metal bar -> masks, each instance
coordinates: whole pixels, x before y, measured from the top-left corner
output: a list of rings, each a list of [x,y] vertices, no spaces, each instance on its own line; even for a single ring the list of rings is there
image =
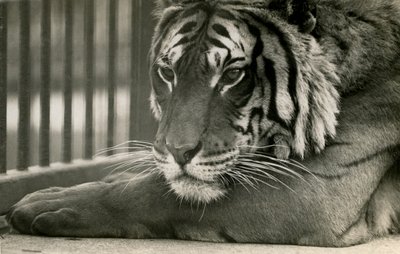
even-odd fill
[[[93,90],[94,72],[94,11],[94,0],[85,0],[84,23],[85,45],[85,80],[86,78],[85,85],[86,88],[85,97],[86,106],[85,111],[85,120],[86,118],[85,127],[85,140],[84,159],[91,159],[93,155],[93,115],[93,96],[94,88]]]
[[[7,165],[7,2],[0,2],[0,173],[6,173]]]
[[[41,113],[40,116],[39,144],[39,166],[49,166],[50,162],[50,100],[51,66],[51,0],[42,0],[41,21],[41,73],[40,96]]]
[[[107,147],[112,147],[114,144],[115,112],[115,92],[116,82],[115,78],[116,74],[116,61],[117,55],[116,55],[118,43],[118,31],[117,20],[118,4],[118,0],[109,0],[109,10],[108,18],[109,16],[108,30],[109,34],[108,63],[108,110],[107,133]],[[108,149],[107,155],[112,155],[113,151]]]
[[[19,102],[19,114],[18,137],[18,153],[17,170],[26,170],[30,163],[30,121],[31,99],[31,68],[30,64],[31,60],[30,45],[30,1],[21,0],[19,3],[20,27],[20,59]]]
[[[129,135],[129,139],[133,140],[138,138],[139,130],[139,124],[138,120],[139,112],[138,105],[140,93],[139,94],[140,89],[139,84],[140,84],[141,66],[141,44],[142,30],[141,26],[142,16],[142,0],[132,0],[131,11],[131,60],[130,64],[131,69],[130,73],[131,73],[130,103],[130,108]]]
[[[64,163],[68,163],[72,161],[72,88],[73,70],[72,66],[73,52],[73,13],[74,9],[73,5],[74,1],[70,0],[66,0],[65,3],[65,50],[64,81],[64,115],[63,138],[63,142],[62,157]]]

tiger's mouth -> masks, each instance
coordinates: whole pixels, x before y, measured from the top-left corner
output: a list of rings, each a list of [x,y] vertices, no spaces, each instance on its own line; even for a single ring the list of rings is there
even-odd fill
[[[182,175],[176,179],[168,181],[171,188],[177,196],[183,200],[190,201],[190,202],[194,201],[206,203],[217,200],[223,197],[227,194],[228,190],[225,185],[218,181],[206,181],[200,180],[192,176],[186,175]]]
[[[153,155],[156,165],[157,171],[163,175],[171,190],[179,199],[191,202],[210,203],[221,199],[228,195],[230,191],[236,187],[243,186],[247,191],[251,188],[258,189],[260,184],[269,187],[267,188],[279,189],[283,187],[293,191],[289,185],[294,179],[305,181],[304,174],[316,175],[300,162],[294,159],[284,159],[278,158],[274,152],[274,148],[282,148],[282,145],[269,145],[267,146],[237,146],[237,148],[216,152],[208,152],[200,151],[191,161],[184,165],[179,165],[170,153],[160,153],[153,148]]]
[[[232,149],[225,153],[217,152],[212,156],[208,155],[204,156],[204,153],[199,153],[199,155],[195,157],[186,165],[178,165],[174,159],[168,154],[162,155],[155,151],[155,156],[159,169],[165,178],[171,189],[177,196],[183,200],[207,203],[223,198],[227,193],[229,188],[229,179],[228,175],[232,171],[238,152]]]

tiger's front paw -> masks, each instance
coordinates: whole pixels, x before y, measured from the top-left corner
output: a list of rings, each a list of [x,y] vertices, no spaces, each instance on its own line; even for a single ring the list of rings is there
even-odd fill
[[[28,234],[33,234],[53,236],[79,236],[88,225],[93,217],[91,213],[101,212],[95,206],[96,203],[92,193],[87,193],[98,183],[90,183],[92,184],[81,185],[69,188],[51,188],[35,192],[26,196],[11,208],[6,218],[11,227],[21,233]]]

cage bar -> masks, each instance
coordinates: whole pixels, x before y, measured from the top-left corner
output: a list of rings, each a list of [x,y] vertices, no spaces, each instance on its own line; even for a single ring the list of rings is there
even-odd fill
[[[94,90],[93,86],[94,76],[94,63],[95,65],[94,56],[94,0],[85,0],[84,15],[84,33],[85,47],[84,45],[85,53],[85,99],[86,103],[85,110],[85,138],[84,159],[91,159],[93,155],[93,135],[94,131],[93,124],[93,96]]]
[[[7,2],[0,2],[0,173],[6,173],[7,165]]]
[[[138,110],[138,105],[140,93],[140,88],[141,62],[141,44],[142,30],[141,26],[142,18],[141,14],[142,12],[142,0],[132,0],[131,11],[131,50],[130,71],[131,75],[130,94],[130,105],[129,112],[130,110],[129,123],[129,140],[133,140],[138,138],[139,130],[138,118],[139,118]]]
[[[70,163],[72,160],[72,88],[73,70],[72,66],[73,52],[73,15],[74,7],[73,5],[74,1],[68,0],[64,1],[65,5],[64,11],[65,17],[65,32],[64,67],[64,115],[63,134],[63,138],[62,159],[64,163]]]
[[[108,25],[108,34],[109,38],[108,51],[108,99],[107,134],[107,147],[112,147],[114,144],[115,115],[115,103],[116,73],[116,64],[118,40],[117,11],[118,13],[118,0],[109,0],[109,9],[108,18],[109,16]],[[106,155],[113,155],[113,150],[108,150]]]
[[[40,117],[39,144],[39,166],[49,166],[50,162],[50,108],[51,64],[51,0],[42,0],[41,21],[41,65],[40,74],[41,78],[40,89],[40,108],[41,112]]]
[[[30,0],[21,0],[19,3],[20,27],[20,47],[19,86],[19,112],[18,135],[18,147],[17,170],[26,170],[30,164],[30,122],[31,114],[30,116],[31,104],[31,65],[30,38]]]

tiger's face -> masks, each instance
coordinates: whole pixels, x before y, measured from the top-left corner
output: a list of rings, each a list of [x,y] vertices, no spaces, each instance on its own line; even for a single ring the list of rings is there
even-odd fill
[[[183,199],[194,201],[209,202],[221,198],[228,192],[231,177],[236,173],[239,158],[258,148],[265,148],[277,157],[288,158],[290,151],[290,143],[293,138],[291,128],[296,110],[295,89],[297,78],[297,69],[293,54],[285,43],[285,34],[278,26],[261,24],[250,15],[244,15],[237,6],[223,5],[202,2],[186,6],[172,6],[165,10],[157,28],[152,47],[151,58],[151,72],[152,88],[151,101],[153,112],[160,123],[154,144],[154,157],[167,182],[175,193]]]

